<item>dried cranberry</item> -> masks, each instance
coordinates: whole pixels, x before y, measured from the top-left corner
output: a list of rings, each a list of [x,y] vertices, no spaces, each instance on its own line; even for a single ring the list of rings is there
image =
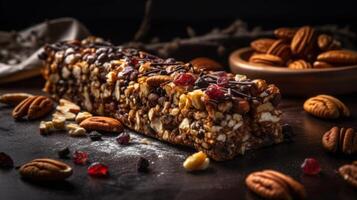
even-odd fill
[[[312,158],[306,158],[301,166],[302,170],[303,170],[304,174],[311,175],[317,175],[321,170],[320,164],[319,163],[316,159]]]
[[[88,159],[88,153],[81,151],[75,151],[73,154],[73,162],[76,164],[81,165],[85,165],[87,163]]]
[[[87,172],[90,176],[97,177],[103,177],[108,176],[108,166],[105,165],[101,163],[97,162],[96,162],[92,164],[88,167]]]
[[[128,133],[124,132],[125,133],[120,134],[116,139],[117,142],[122,145],[126,145],[129,144],[130,139],[130,135]]]
[[[209,97],[209,98],[213,99],[218,100],[224,97],[224,93],[225,94],[221,87],[219,85],[213,84],[214,85],[210,85],[205,92]]]
[[[12,168],[14,165],[14,163],[11,157],[5,153],[4,152],[0,152],[0,168]]]
[[[140,157],[137,164],[137,170],[140,172],[147,172],[149,167],[149,162],[146,158]]]
[[[64,147],[66,148],[61,149],[57,152],[60,159],[61,158],[68,158],[68,156],[70,153],[70,151],[68,147]]]
[[[195,78],[192,74],[188,73],[182,73],[177,76],[173,82],[177,85],[180,86],[185,86],[194,85],[196,79]]]
[[[217,85],[224,87],[228,85],[229,81],[228,77],[226,76],[220,76],[217,80]]]

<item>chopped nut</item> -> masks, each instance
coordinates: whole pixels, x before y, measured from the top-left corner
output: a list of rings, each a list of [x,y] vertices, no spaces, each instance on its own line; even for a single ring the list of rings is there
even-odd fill
[[[49,134],[54,127],[51,121],[41,121],[40,124],[39,128],[40,130],[40,134],[45,135]]]
[[[59,116],[56,118],[52,119],[52,123],[54,127],[55,128],[61,130],[65,128],[65,124],[66,118],[64,117]]]
[[[190,156],[184,161],[183,166],[187,171],[191,171],[204,170],[208,168],[209,164],[209,159],[206,154],[201,151],[199,152],[194,154]]]
[[[75,118],[76,123],[78,123],[78,124],[82,122],[84,120],[88,118],[93,116],[91,113],[87,112],[79,112]]]
[[[193,107],[199,110],[203,109],[204,107],[204,103],[203,105],[202,97],[206,94],[201,90],[195,90],[191,92],[190,91],[187,95],[189,99],[190,97],[190,99],[192,103]],[[180,99],[181,101],[181,98]]]
[[[74,103],[65,99],[60,99],[59,101],[60,105],[56,107],[58,108],[55,108],[63,113],[67,112],[78,113],[80,111],[80,107]]]
[[[72,124],[67,124],[66,126],[66,130],[68,130],[68,134],[73,137],[81,137],[86,135],[86,130],[78,125],[79,124],[70,123]]]
[[[57,111],[51,115],[53,116],[51,117],[56,118],[66,118],[64,119],[69,120],[71,121],[75,119],[76,115],[76,114],[69,112],[64,113]]]

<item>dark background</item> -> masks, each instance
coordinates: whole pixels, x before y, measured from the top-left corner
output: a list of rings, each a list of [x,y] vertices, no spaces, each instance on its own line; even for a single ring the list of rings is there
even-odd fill
[[[167,40],[177,37],[186,37],[186,26],[192,26],[198,34],[202,34],[216,27],[225,27],[238,18],[243,20],[248,23],[249,27],[260,26],[264,29],[269,29],[281,26],[296,26],[306,24],[314,25],[329,24],[337,24],[342,27],[348,25],[352,30],[356,31],[357,15],[356,8],[353,1],[344,0],[334,1],[314,1],[302,0],[298,1],[276,0],[269,0],[229,1],[221,0],[217,1],[187,0],[154,0],[154,10],[153,23],[150,32],[150,36],[159,36],[161,40]],[[89,0],[83,1],[69,0],[51,1],[53,0],[39,1],[0,0],[0,30],[19,30],[47,19],[62,17],[75,17],[84,23],[94,35],[98,35],[117,43],[130,40],[132,39],[135,32],[138,28],[142,19],[145,1],[141,0],[130,1],[128,0]]]

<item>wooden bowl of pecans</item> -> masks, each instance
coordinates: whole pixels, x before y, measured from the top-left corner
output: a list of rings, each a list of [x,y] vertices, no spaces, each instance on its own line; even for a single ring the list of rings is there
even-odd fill
[[[357,87],[350,83],[357,82],[357,52],[340,48],[342,44],[329,35],[315,31],[313,27],[306,26],[297,29],[291,28],[280,28],[274,31],[276,39],[266,38],[258,39],[252,42],[250,47],[242,48],[235,51],[231,54],[229,60],[231,71],[235,73],[248,75],[251,78],[259,78],[267,80],[274,83],[281,89],[284,94],[298,96],[304,96],[313,95],[321,93],[334,94],[345,94],[357,92]]]

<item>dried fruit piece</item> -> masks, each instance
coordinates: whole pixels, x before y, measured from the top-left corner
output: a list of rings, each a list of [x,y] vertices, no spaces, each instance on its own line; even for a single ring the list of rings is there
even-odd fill
[[[312,97],[305,101],[304,106],[303,106],[305,111],[313,115],[321,118],[334,119],[344,116],[347,117],[350,115],[349,109],[339,100],[331,96],[325,95],[317,95],[319,96]]]
[[[137,170],[140,172],[148,172],[150,163],[149,162],[146,158],[140,157],[137,163]]]
[[[19,171],[22,177],[30,180],[37,181],[60,181],[65,179],[71,176],[73,172],[72,168],[68,165],[62,162],[55,160],[47,158],[42,158],[44,159],[36,159],[20,167]]]
[[[95,117],[90,117],[84,120],[79,125],[88,131],[100,131],[116,133],[120,133],[122,132],[124,127],[123,126],[120,121],[119,121],[116,119],[108,117],[98,116],[93,116]]]
[[[286,175],[276,171],[270,170],[266,170],[262,171],[254,172],[247,176],[245,182],[248,188],[260,196],[264,198],[271,199],[287,199],[285,200],[292,199],[304,199],[306,195],[304,187],[300,183],[296,181],[292,178]]]
[[[192,74],[188,73],[182,73],[175,77],[174,81],[175,85],[182,86],[190,86],[194,85],[194,84],[196,80],[194,76]]]
[[[225,93],[224,92],[220,86],[215,84],[210,85],[208,88],[207,88],[205,92],[208,96],[208,97],[212,99],[219,100],[223,98]]]
[[[319,162],[314,158],[306,158],[301,166],[302,170],[303,170],[304,174],[311,175],[316,175],[320,173],[321,169]]]
[[[78,165],[85,165],[88,161],[88,154],[87,152],[79,151],[78,150],[74,152],[72,156],[73,156],[73,162]]]
[[[206,57],[199,57],[190,61],[191,65],[192,64],[195,71],[198,72],[202,70],[207,71],[223,71],[224,69],[222,65],[214,60],[211,59]]]
[[[253,42],[250,43],[250,46],[256,51],[260,53],[266,53],[276,40],[275,39],[265,38],[261,38],[263,39],[258,39],[253,41]]]
[[[88,167],[87,172],[90,176],[95,177],[105,177],[109,175],[108,166],[105,165],[101,163],[98,162],[94,162],[96,163],[93,163]]]
[[[355,132],[353,128],[345,128],[333,127],[323,135],[322,140],[323,147],[329,152],[334,153],[341,153],[349,155],[357,153],[357,133]]]
[[[340,65],[356,65],[357,63],[357,52],[349,50],[329,50],[331,51],[324,52],[318,55],[317,60],[333,64]]]
[[[96,131],[92,131],[89,135],[89,138],[93,141],[98,141],[102,140],[102,134],[100,134],[100,133]]]
[[[334,67],[334,66],[326,62],[320,61],[315,61],[313,64],[313,68],[320,68],[321,69],[326,68],[330,68]]]
[[[206,154],[201,151],[190,156],[184,161],[183,166],[187,171],[191,171],[204,170],[208,168],[209,164],[209,159]]]
[[[14,163],[11,157],[5,153],[4,152],[0,152],[0,168],[4,169],[13,168],[14,164]]]
[[[309,54],[310,54],[314,47],[314,42],[316,39],[315,31],[312,27],[308,26],[304,26],[300,28],[299,28],[295,34],[291,42],[291,49],[293,54],[305,57]]]
[[[130,140],[130,135],[127,133],[125,132],[121,134],[116,138],[116,140],[118,143],[119,144],[124,145],[128,145]]]
[[[352,186],[356,188],[357,188],[357,164],[356,166],[353,162],[352,164],[349,164],[341,166],[338,170],[340,175],[341,175],[344,180]]]
[[[68,147],[67,147],[60,149],[57,153],[59,158],[65,159],[63,158],[68,158],[68,157],[70,153],[70,151]]]
[[[274,34],[277,38],[289,41],[293,38],[296,32],[296,29],[295,28],[291,28],[281,27],[283,28],[279,28],[275,30],[274,29]]]
[[[312,65],[308,62],[302,59],[294,61],[290,63],[289,62],[288,68],[293,69],[308,69],[312,68]]]
[[[255,54],[250,57],[249,62],[263,65],[270,66],[282,66],[283,64],[283,60],[279,57],[274,55],[266,54]]]
[[[25,117],[26,117],[30,120],[42,117],[51,111],[53,107],[53,103],[52,100],[47,97],[43,96],[33,96],[27,98],[17,105],[14,109],[12,113],[12,115],[14,119],[19,119]]]
[[[284,64],[291,56],[291,53],[290,46],[286,44],[287,43],[283,40],[278,40],[274,42],[267,52],[267,54],[274,55],[279,57],[283,60]]]
[[[15,106],[19,104],[22,101],[29,97],[33,96],[32,94],[24,93],[8,93],[0,96],[0,103],[9,104],[7,105]]]

